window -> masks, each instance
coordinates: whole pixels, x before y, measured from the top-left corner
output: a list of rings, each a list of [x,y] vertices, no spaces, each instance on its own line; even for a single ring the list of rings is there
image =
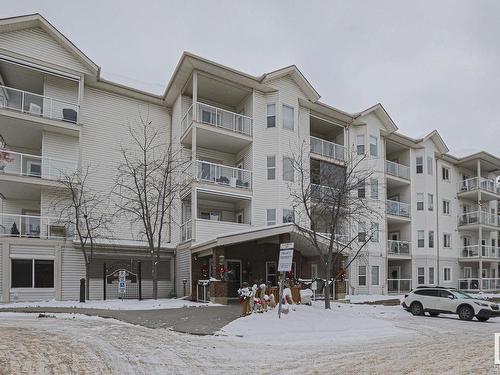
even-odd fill
[[[283,105],[282,110],[283,124],[283,128],[291,130],[294,130],[294,108],[286,105]]]
[[[450,215],[450,201],[446,200],[443,200],[443,214]]]
[[[449,168],[445,167],[442,167],[442,179],[445,181],[449,181],[450,179],[450,172]]]
[[[274,128],[276,125],[276,106],[273,102],[273,104],[267,104],[267,128]]]
[[[416,203],[417,211],[421,211],[424,210],[424,194],[422,193],[417,193],[416,196]]]
[[[371,241],[374,242],[379,242],[379,223],[372,222],[371,225]]]
[[[378,199],[378,180],[374,178],[370,181],[371,198],[374,199]]]
[[[444,281],[452,281],[452,271],[451,267],[444,267],[443,270]]]
[[[361,286],[366,286],[366,266],[362,265],[364,266],[358,266],[358,285]]]
[[[433,175],[433,158],[431,157],[427,157],[427,169],[428,175]]]
[[[429,193],[428,194],[428,211],[433,211],[433,194]]]
[[[423,172],[423,157],[421,156],[417,157],[416,158],[416,173],[418,174],[422,174]]]
[[[267,156],[267,179],[270,180],[274,180],[276,177],[276,158],[273,154],[273,156]]]
[[[449,234],[443,234],[443,246],[446,248],[451,248],[451,235]]]
[[[421,285],[421,284],[425,284],[425,268],[423,267],[418,267],[417,272],[417,283]]]
[[[216,211],[201,211],[200,214],[201,219],[216,221],[219,221],[220,219],[220,213]]]
[[[291,209],[283,209],[283,223],[293,223],[294,221],[294,211]]]
[[[358,223],[358,242],[366,242],[366,228],[365,223]]]
[[[428,281],[430,285],[433,285],[435,283],[434,280],[434,267],[429,267],[428,272]]]
[[[276,262],[272,261],[267,261],[266,264],[266,282],[273,284],[271,285],[275,285],[277,284],[277,280],[276,276],[277,276]]]
[[[419,248],[421,248],[425,247],[425,234],[424,230],[421,230],[417,231],[417,247]]]
[[[373,286],[379,286],[380,283],[379,278],[379,266],[372,266],[371,269],[371,282]]]
[[[267,225],[275,225],[276,223],[276,209],[268,209],[266,210],[267,214]]]
[[[54,288],[54,260],[49,260],[18,259],[11,259],[11,288]]]
[[[370,136],[369,138],[370,142],[370,156],[377,157],[378,155],[378,138],[374,136]]]
[[[364,135],[357,135],[356,138],[356,143],[357,155],[364,155],[365,153],[365,140]]]
[[[283,177],[282,177],[284,181],[288,181],[293,182],[294,180],[294,171],[293,160],[289,157],[283,157]]]
[[[365,198],[366,194],[365,180],[358,182],[358,198]]]
[[[430,248],[434,248],[434,231],[429,231],[428,234],[428,247]]]
[[[414,294],[427,296],[434,297],[439,297],[439,291],[435,289],[424,289],[422,290],[418,290],[414,292]]]

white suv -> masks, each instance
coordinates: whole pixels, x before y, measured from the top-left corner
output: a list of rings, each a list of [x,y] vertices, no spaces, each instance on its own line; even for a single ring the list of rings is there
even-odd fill
[[[485,322],[491,317],[495,317],[500,316],[499,305],[480,299],[476,299],[467,294],[452,288],[434,287],[419,287],[405,296],[402,306],[414,315],[423,315],[426,311],[431,316],[437,316],[441,313],[450,314],[458,314],[459,318],[463,320],[472,320],[475,316],[480,322]]]

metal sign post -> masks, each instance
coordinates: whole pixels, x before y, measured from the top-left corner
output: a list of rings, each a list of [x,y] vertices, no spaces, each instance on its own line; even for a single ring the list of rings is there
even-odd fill
[[[286,272],[290,272],[292,267],[293,261],[293,255],[294,243],[281,243],[280,246],[280,252],[278,266],[277,271],[281,273],[279,284],[279,298],[278,313],[278,317],[281,318],[282,305],[283,295],[283,287],[285,279]]]
[[[119,271],[118,289],[118,293],[122,298],[123,300],[123,296],[126,292],[126,271],[122,270]]]

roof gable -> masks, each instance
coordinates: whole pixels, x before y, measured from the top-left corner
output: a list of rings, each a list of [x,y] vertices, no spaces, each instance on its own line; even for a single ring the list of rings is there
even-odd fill
[[[390,116],[382,105],[379,103],[361,112],[357,113],[353,115],[355,119],[361,119],[365,116],[372,113],[376,115],[382,123],[388,132],[394,132],[398,130],[398,128]]]
[[[263,75],[260,80],[263,83],[268,83],[283,77],[289,76],[299,87],[305,95],[307,99],[314,103],[318,101],[320,97],[319,93],[318,93],[305,77],[295,65],[289,66]]]
[[[40,61],[56,65],[86,74],[98,75],[99,71],[99,67],[44,18],[38,14],[10,18],[0,19],[0,50],[8,51]],[[37,46],[43,46],[43,48],[37,48]]]

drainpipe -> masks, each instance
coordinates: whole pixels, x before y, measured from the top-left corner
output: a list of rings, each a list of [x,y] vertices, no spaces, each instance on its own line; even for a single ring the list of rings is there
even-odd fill
[[[440,201],[439,196],[439,191],[438,180],[439,182],[438,174],[439,176],[438,169],[438,160],[439,159],[435,158],[435,180],[436,200],[435,204],[436,212],[436,240],[435,238],[437,252],[436,265],[436,271],[434,276],[436,281],[437,279],[437,285],[441,284],[440,283],[440,245],[439,219],[439,206],[440,208],[439,201]]]

